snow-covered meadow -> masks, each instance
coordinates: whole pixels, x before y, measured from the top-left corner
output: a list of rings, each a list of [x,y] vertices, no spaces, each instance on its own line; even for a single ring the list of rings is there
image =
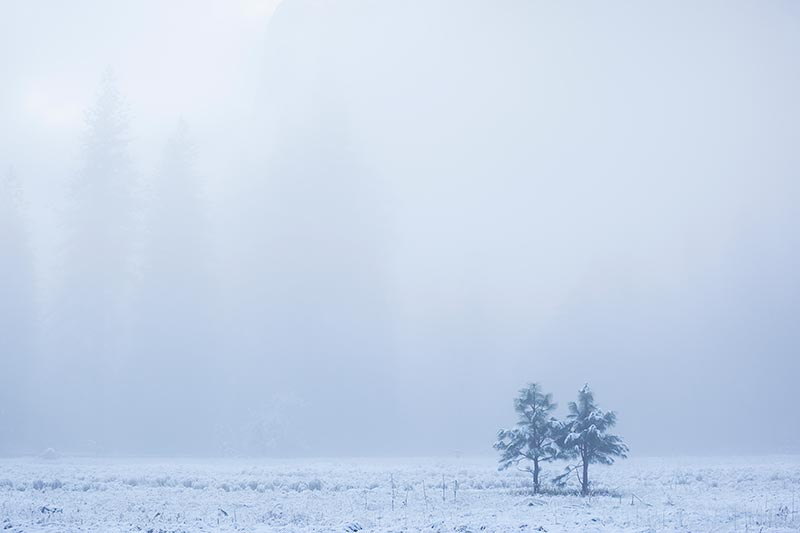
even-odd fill
[[[632,458],[610,467],[592,466],[594,485],[612,494],[587,498],[571,495],[529,495],[530,475],[514,471],[498,472],[493,458],[255,460],[145,459],[29,458],[0,460],[0,522],[5,531],[126,531],[177,532],[214,531],[384,531],[551,531],[800,531],[800,456],[765,456],[732,458]],[[549,465],[548,474],[556,473],[560,465]]]

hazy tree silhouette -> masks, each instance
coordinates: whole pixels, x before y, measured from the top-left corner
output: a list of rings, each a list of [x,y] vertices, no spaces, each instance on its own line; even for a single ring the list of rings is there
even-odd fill
[[[212,255],[207,216],[203,203],[200,180],[195,167],[195,148],[186,123],[181,120],[163,150],[160,164],[147,197],[142,250],[132,310],[134,315],[129,353],[133,374],[125,385],[147,391],[148,401],[162,406],[146,419],[137,421],[139,428],[148,428],[133,438],[147,439],[148,430],[170,435],[171,441],[184,443],[186,450],[201,440],[198,432],[211,431],[208,414],[224,400],[215,396],[215,384],[220,382],[221,364],[212,367],[211,361],[218,362],[216,324],[219,304],[215,281],[210,266]],[[197,412],[197,417],[178,415]]]
[[[9,169],[5,175],[0,177],[0,355],[3,361],[0,373],[0,432],[17,435],[16,443],[24,442],[31,398],[25,396],[30,384],[35,331],[35,284],[32,251],[30,246],[29,233],[25,217],[25,206],[22,183],[13,169]],[[7,439],[0,439],[0,451],[7,443]]]
[[[109,69],[104,74],[94,103],[86,113],[86,126],[80,168],[70,183],[69,198],[60,221],[65,233],[60,259],[58,282],[49,314],[46,365],[50,372],[48,387],[56,399],[60,393],[71,394],[80,399],[72,408],[84,413],[102,413],[113,390],[113,384],[109,378],[118,364],[120,347],[124,344],[124,307],[131,280],[132,242],[134,223],[134,175],[128,153],[129,135],[129,122],[126,104],[117,88],[113,72]],[[77,428],[74,434],[93,426],[93,416],[81,416],[79,421],[87,427]],[[53,404],[53,411],[58,413],[59,405]]]

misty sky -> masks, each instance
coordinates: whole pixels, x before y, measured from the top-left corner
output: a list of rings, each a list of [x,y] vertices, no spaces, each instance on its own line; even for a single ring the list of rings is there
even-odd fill
[[[602,407],[618,411],[618,430],[635,454],[800,452],[796,391],[800,367],[800,149],[800,6],[791,2],[662,2],[571,5],[529,2],[239,0],[159,2],[6,0],[0,4],[0,179],[12,168],[25,201],[0,201],[2,288],[0,372],[7,364],[3,412],[0,452],[37,453],[49,446],[77,453],[449,454],[458,451],[489,454],[496,430],[513,423],[512,395],[528,381],[539,381],[564,408],[586,381]],[[99,195],[75,208],[74,187],[87,172],[86,115],[110,66],[129,115],[125,186],[131,188],[128,219],[97,233],[118,211]],[[129,274],[107,283],[114,264]]]

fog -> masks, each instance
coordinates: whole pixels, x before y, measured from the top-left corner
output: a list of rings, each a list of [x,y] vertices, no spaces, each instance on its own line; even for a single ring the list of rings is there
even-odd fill
[[[800,149],[800,5],[788,2],[623,2],[574,5],[535,2],[250,0],[206,1],[5,0],[0,12],[0,454],[36,454],[49,447],[64,453],[112,455],[352,455],[491,454],[496,430],[514,423],[512,398],[526,382],[540,382],[563,408],[589,382],[602,408],[615,410],[632,455],[800,452],[797,382],[800,371]]]

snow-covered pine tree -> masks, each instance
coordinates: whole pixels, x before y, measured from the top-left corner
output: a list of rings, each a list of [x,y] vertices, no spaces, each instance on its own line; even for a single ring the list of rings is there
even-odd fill
[[[558,442],[561,457],[573,459],[577,458],[581,461],[573,467],[568,467],[563,475],[557,477],[555,481],[562,481],[572,472],[579,468],[583,472],[578,474],[582,495],[588,495],[590,486],[588,468],[591,463],[613,464],[616,457],[627,458],[628,447],[620,437],[606,432],[616,424],[616,413],[612,411],[602,411],[595,402],[593,393],[587,383],[578,393],[577,402],[570,402],[568,406],[569,412],[566,423],[562,425]]]
[[[532,473],[534,493],[538,493],[540,489],[539,475],[541,462],[553,460],[559,450],[556,446],[557,431],[560,426],[551,413],[556,407],[551,394],[543,392],[539,384],[533,383],[521,390],[514,402],[515,409],[518,414],[518,422],[514,428],[507,430],[500,430],[493,448],[501,451],[499,471],[516,464],[521,470]],[[522,467],[518,466],[523,461],[532,463]]]

